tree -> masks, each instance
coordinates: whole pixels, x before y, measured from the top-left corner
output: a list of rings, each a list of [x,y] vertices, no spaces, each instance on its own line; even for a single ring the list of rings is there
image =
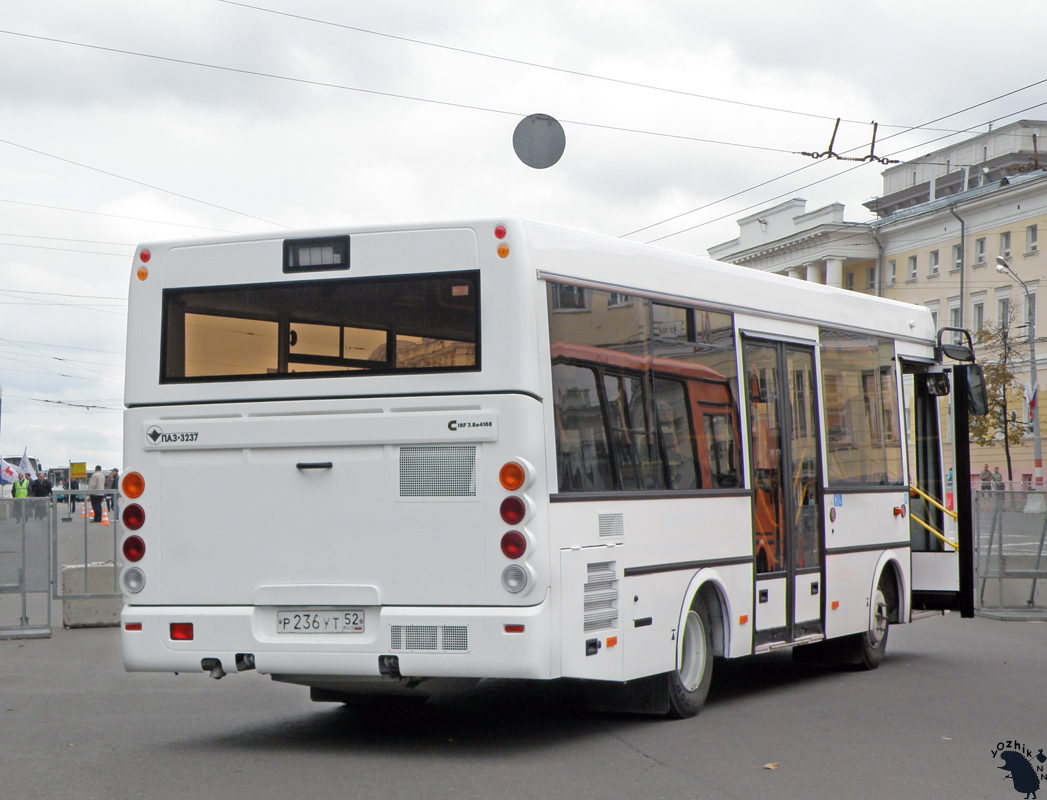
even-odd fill
[[[1019,393],[1023,386],[1015,377],[1015,370],[1023,365],[1027,360],[1024,343],[1015,340],[1012,334],[1012,324],[1016,318],[1014,312],[1008,308],[1007,317],[1000,322],[988,324],[976,334],[975,340],[980,350],[978,361],[982,366],[989,410],[985,416],[971,416],[970,421],[970,441],[979,445],[993,447],[1002,442],[1005,450],[1008,480],[1013,480],[1010,450],[1011,445],[1020,445],[1027,428],[1023,421],[1012,420],[1008,405],[1008,397]]]

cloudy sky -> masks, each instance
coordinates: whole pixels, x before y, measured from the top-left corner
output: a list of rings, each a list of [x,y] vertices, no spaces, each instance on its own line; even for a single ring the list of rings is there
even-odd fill
[[[807,198],[809,211],[839,200],[853,222],[868,218],[861,203],[880,193],[880,165],[810,159],[799,152],[826,150],[837,117],[841,118],[835,151],[864,156],[878,121],[877,156],[914,158],[992,125],[1047,116],[1047,67],[1027,32],[1043,26],[1042,4],[1012,0],[794,2],[507,0],[248,0],[0,0],[0,365],[2,454],[34,454],[50,467],[77,461],[120,467],[127,286],[133,249],[139,241],[297,228],[514,214],[694,253],[737,236],[736,218],[792,197]],[[568,144],[560,163],[541,171],[524,166],[512,152],[512,133],[521,118],[536,112],[561,120]]]

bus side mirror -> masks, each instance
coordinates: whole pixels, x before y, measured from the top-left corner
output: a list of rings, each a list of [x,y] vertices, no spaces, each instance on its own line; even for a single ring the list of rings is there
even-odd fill
[[[984,416],[988,414],[988,402],[981,364],[970,364],[966,366],[968,381],[968,413],[975,416]]]

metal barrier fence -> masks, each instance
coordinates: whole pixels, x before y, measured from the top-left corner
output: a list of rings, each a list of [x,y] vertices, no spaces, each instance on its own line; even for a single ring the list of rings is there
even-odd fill
[[[976,605],[981,614],[988,616],[1047,619],[1047,553],[1044,548],[1047,537],[1047,494],[1042,491],[989,491],[979,490],[974,492],[975,530]]]
[[[118,586],[120,527],[119,518],[119,494],[116,490],[104,492],[102,519],[93,523],[91,501],[84,491],[55,490],[51,498],[0,499],[0,639],[50,636],[52,619],[52,600],[62,601],[62,623],[68,626],[116,624],[122,597]]]
[[[0,499],[0,639],[46,637],[50,635],[51,593],[51,564],[49,553],[52,503],[48,498]]]

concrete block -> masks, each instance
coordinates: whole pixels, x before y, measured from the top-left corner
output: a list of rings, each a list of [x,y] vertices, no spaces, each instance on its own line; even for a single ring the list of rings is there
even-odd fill
[[[123,597],[93,597],[84,599],[63,599],[63,625],[68,628],[87,627],[118,627],[123,606]],[[62,595],[111,594],[117,587],[116,579],[122,566],[109,563],[94,563],[87,565],[67,565],[62,567]]]

